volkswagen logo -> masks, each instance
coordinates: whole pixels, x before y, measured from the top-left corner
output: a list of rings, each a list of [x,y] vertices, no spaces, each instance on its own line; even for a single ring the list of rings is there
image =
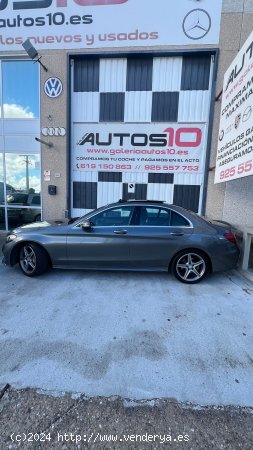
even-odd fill
[[[63,87],[61,80],[56,77],[51,77],[46,80],[44,84],[44,91],[47,96],[51,98],[55,98],[59,96],[62,93]]]
[[[209,14],[205,10],[201,9],[194,9],[189,12],[185,17],[182,25],[184,33],[189,39],[196,40],[202,39],[203,37],[207,35],[211,27],[211,18]]]

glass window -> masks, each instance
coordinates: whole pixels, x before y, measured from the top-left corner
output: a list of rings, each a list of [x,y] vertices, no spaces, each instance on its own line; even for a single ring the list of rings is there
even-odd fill
[[[27,202],[28,194],[16,193],[12,193],[7,195],[7,203],[10,204],[26,204]]]
[[[4,191],[3,174],[3,155],[4,154],[0,153],[0,206],[4,201]]]
[[[6,229],[5,216],[5,211],[4,207],[1,207],[0,205],[0,230],[4,230]]]
[[[29,197],[32,197],[30,203],[32,205],[39,205],[41,204],[40,195],[33,195]]]
[[[171,226],[184,226],[189,227],[190,225],[190,223],[182,216],[174,211],[171,211]]]
[[[5,217],[4,202],[4,191],[3,172],[3,155],[4,154],[0,153],[0,230],[4,230],[5,228]]]
[[[170,210],[162,209],[164,208],[152,207],[146,207],[142,206],[144,207],[140,207],[140,215],[139,224],[142,226],[169,226],[170,224]]]
[[[31,61],[4,61],[2,64],[3,90],[3,112],[4,118],[24,118],[26,119],[39,117],[39,87],[38,64],[35,64]]]
[[[100,213],[95,216],[94,215],[91,219],[92,224],[96,226],[125,226],[129,225],[132,215],[134,207],[135,206],[130,206],[126,207],[118,207],[107,210]]]
[[[9,229],[15,228],[15,227],[34,222],[37,222],[41,220],[41,210],[39,206],[36,208],[26,207],[12,208],[8,208],[7,211]]]
[[[2,200],[2,206],[6,203],[7,207],[8,228],[11,229],[21,225],[41,220],[40,195],[40,154],[35,154],[29,155],[13,153],[6,153],[5,156],[6,182],[6,200],[4,197],[4,190],[2,194],[1,182],[0,185],[0,193]],[[5,209],[0,207],[0,228],[5,228]]]
[[[40,194],[40,158],[39,154],[28,155],[16,154],[12,154],[8,153],[5,155],[6,167],[6,181],[12,191],[7,193],[11,198],[14,194],[22,194]],[[22,203],[21,199],[18,203]]]

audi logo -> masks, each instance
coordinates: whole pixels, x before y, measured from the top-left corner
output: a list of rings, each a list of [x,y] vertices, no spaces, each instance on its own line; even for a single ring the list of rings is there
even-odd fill
[[[66,134],[66,129],[62,127],[44,127],[43,129],[42,127],[41,134],[44,136],[65,136]]]

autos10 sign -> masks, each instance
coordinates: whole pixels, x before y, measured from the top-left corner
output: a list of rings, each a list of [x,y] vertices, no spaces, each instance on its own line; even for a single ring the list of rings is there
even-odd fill
[[[215,183],[223,182],[247,176],[253,174],[253,73],[253,31],[225,74],[224,79],[220,124],[215,177]]]
[[[206,137],[206,124],[170,124],[166,125],[156,124],[145,125],[135,124],[116,124],[112,125],[96,124],[75,124],[73,130],[75,146],[72,155],[72,171],[111,171],[153,173],[151,172],[170,173],[189,173],[202,174],[204,170]]]
[[[55,49],[147,46],[162,45],[217,44],[219,40],[221,10],[222,0],[204,0],[200,3],[187,0],[178,0],[175,7],[173,0],[16,0],[0,0],[0,51],[18,50],[23,42],[28,38],[37,49]]]

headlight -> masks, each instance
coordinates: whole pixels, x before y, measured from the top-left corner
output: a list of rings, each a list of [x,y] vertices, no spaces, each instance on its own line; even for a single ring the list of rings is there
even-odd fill
[[[11,234],[6,237],[6,242],[8,242],[12,241],[18,237],[14,234]]]

